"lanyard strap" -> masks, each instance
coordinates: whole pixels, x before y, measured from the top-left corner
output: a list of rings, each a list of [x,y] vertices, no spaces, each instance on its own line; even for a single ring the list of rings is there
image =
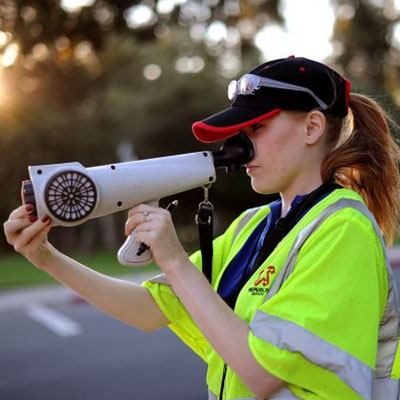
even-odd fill
[[[230,307],[234,309],[237,298],[241,290],[254,271],[259,268],[262,264],[291,229],[295,226],[302,214],[314,205],[318,199],[337,188],[341,188],[341,186],[333,182],[328,182],[323,184],[304,198],[303,201],[296,205],[286,217],[280,218],[276,221],[275,225],[267,234],[263,241],[262,247],[258,249],[258,254],[253,255],[251,259],[251,268],[246,268],[243,272],[242,277],[234,292],[225,300]]]
[[[259,252],[252,268],[253,271],[261,265],[272,252],[287,233],[293,228],[304,211],[311,207],[318,199],[337,188],[341,188],[341,186],[333,182],[327,182],[318,187],[318,188],[309,194],[307,196],[302,202],[295,206],[291,213],[286,217],[279,218],[274,227],[267,236],[262,247]]]
[[[199,240],[201,253],[202,257],[202,269],[203,273],[211,284],[212,277],[212,269],[213,247],[213,205],[209,202],[208,197],[208,190],[211,185],[207,185],[203,187],[204,191],[204,200],[199,205],[198,211],[195,218],[196,223],[198,227]]]

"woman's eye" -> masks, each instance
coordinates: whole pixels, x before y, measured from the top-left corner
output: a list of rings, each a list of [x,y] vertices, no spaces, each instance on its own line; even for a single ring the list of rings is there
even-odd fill
[[[263,126],[260,124],[256,124],[251,126],[253,132],[254,132],[261,128]]]

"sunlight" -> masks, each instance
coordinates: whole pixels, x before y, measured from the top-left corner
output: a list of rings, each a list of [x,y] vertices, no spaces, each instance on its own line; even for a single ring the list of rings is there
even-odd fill
[[[61,6],[65,11],[70,12],[74,12],[78,11],[83,7],[87,7],[93,5],[95,2],[95,0],[62,0],[61,2]]]
[[[4,67],[9,67],[14,64],[18,56],[19,52],[19,48],[18,44],[14,43],[8,45],[5,50],[2,56],[1,57],[1,65]]]
[[[393,30],[392,43],[395,48],[400,49],[400,21],[393,26]]]
[[[157,17],[153,10],[146,5],[139,4],[141,5],[132,6],[124,12],[124,16],[128,26],[131,28],[137,28],[152,24]]]
[[[258,47],[262,50],[264,58],[268,60],[286,57],[290,55],[303,56],[320,61],[332,54],[333,48],[329,40],[332,34],[334,22],[334,13],[329,0],[305,0],[301,1],[291,0],[284,0],[282,6],[282,12],[286,20],[285,26],[282,27],[277,24],[270,24],[263,29],[256,35],[255,42]]]
[[[155,80],[159,78],[160,77],[162,73],[162,69],[158,65],[154,64],[148,64],[143,70],[143,74],[146,79],[149,80]]]
[[[0,112],[3,116],[5,111],[6,113],[10,108],[14,106],[17,99],[17,96],[14,89],[11,88],[9,83],[7,80],[7,71],[5,71],[3,66],[0,63]]]
[[[0,47],[2,47],[7,43],[8,39],[8,35],[4,31],[0,31]]]
[[[158,13],[163,14],[168,14],[172,12],[175,7],[175,6],[183,4],[186,0],[158,0],[156,4],[156,9]]]

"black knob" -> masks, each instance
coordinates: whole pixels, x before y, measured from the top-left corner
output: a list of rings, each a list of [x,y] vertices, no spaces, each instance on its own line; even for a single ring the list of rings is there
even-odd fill
[[[24,204],[32,204],[35,208],[36,210],[36,204],[33,186],[32,182],[29,180],[25,180],[22,182],[21,193],[21,197]]]

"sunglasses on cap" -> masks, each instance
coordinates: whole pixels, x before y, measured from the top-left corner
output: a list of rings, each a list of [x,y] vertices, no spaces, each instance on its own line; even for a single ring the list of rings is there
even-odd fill
[[[261,77],[257,75],[251,74],[246,74],[238,80],[234,80],[229,83],[228,88],[228,96],[229,100],[233,101],[240,95],[254,95],[256,90],[257,90],[261,87],[265,87],[288,90],[305,92],[312,96],[321,108],[321,109],[326,110],[329,106],[319,98],[309,89],[301,86],[290,84],[285,82],[279,81],[273,79]]]

